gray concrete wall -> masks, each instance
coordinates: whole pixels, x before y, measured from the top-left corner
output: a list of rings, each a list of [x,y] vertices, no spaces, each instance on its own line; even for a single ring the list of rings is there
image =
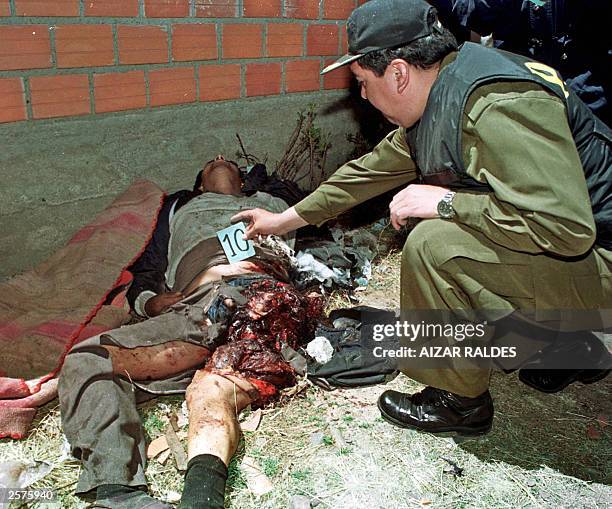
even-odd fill
[[[207,103],[139,112],[110,114],[91,118],[0,124],[0,279],[32,267],[64,244],[77,229],[88,222],[116,196],[138,178],[150,179],[170,191],[192,186],[195,175],[202,164],[220,152],[233,157],[238,149],[235,133],[240,133],[248,151],[261,156],[268,154],[269,168],[283,154],[299,112],[313,102],[318,108],[318,123],[323,130],[330,133],[332,146],[327,162],[327,171],[332,171],[345,160],[353,147],[346,140],[346,134],[358,130],[347,91],[289,95],[267,98],[243,99],[238,102]]]

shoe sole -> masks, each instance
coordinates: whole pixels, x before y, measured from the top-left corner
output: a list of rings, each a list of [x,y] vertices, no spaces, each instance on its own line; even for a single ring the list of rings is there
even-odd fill
[[[469,427],[462,427],[444,428],[434,431],[424,429],[402,422],[387,414],[381,407],[380,403],[376,403],[383,419],[392,424],[399,427],[413,430],[424,433],[432,434],[441,437],[458,437],[475,438],[488,434],[492,428],[492,423],[477,428]]]

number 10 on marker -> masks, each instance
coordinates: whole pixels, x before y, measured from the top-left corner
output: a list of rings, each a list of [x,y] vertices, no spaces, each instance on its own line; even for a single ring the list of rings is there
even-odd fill
[[[217,236],[222,246],[229,263],[233,263],[247,259],[255,255],[255,251],[253,242],[249,240],[244,240],[243,237],[245,234],[246,226],[241,222],[217,232]]]

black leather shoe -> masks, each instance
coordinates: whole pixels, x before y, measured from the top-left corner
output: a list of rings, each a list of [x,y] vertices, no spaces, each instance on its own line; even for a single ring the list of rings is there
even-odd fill
[[[412,395],[390,390],[384,392],[378,399],[378,407],[384,419],[395,425],[436,434],[471,436],[483,435],[489,432],[492,426],[494,412],[492,399],[488,391],[475,398],[464,397],[445,391],[431,387],[427,387],[422,391]]]
[[[547,393],[555,393],[564,389],[572,383],[577,381],[586,384],[594,383],[607,377],[611,369],[560,370],[532,369],[521,369],[519,372],[519,379],[527,385],[539,391]]]
[[[567,333],[564,340],[559,340],[554,344],[545,349],[541,354],[532,361],[526,364],[519,372],[519,380],[536,390],[547,393],[555,393],[564,389],[573,382],[581,382],[587,384],[594,383],[605,378],[610,372],[612,357],[606,346],[593,333],[587,331],[575,333]]]

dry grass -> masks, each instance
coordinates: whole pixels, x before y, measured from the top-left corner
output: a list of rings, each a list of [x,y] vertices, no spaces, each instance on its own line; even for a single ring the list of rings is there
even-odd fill
[[[401,375],[387,386],[325,392],[310,385],[300,394],[266,410],[258,431],[246,433],[230,470],[226,504],[233,509],[285,509],[292,495],[307,495],[321,508],[345,509],[446,508],[604,508],[612,506],[611,473],[610,393],[611,383],[605,382],[590,386],[572,386],[561,394],[549,396],[535,392],[520,384],[515,377],[494,374],[491,390],[497,404],[493,431],[484,438],[460,443],[396,428],[382,421],[376,408],[376,397],[386,388],[408,391],[419,390],[419,385]],[[61,496],[57,507],[68,508],[84,507],[85,503],[72,495],[79,468],[77,461],[61,460],[63,443],[57,407],[55,402],[41,410],[32,434],[24,441],[0,441],[0,456],[3,460],[15,458],[45,460],[58,465],[38,486],[57,488]],[[382,307],[398,306],[400,252],[395,249],[381,254],[374,265],[372,282],[366,291],[356,294],[361,303]],[[151,461],[147,473],[153,493],[162,499],[182,491],[182,478],[169,459],[166,465]],[[182,398],[174,397],[147,403],[141,410],[148,436],[153,439],[165,429],[169,412],[180,410]],[[245,454],[255,458],[272,482],[273,490],[259,499],[251,493],[237,464]],[[356,304],[345,295],[337,294],[331,297],[330,308]],[[387,230],[381,239],[388,245],[401,245]],[[453,475],[447,459],[463,469],[461,476]],[[338,430],[346,442],[341,448],[333,436]]]

